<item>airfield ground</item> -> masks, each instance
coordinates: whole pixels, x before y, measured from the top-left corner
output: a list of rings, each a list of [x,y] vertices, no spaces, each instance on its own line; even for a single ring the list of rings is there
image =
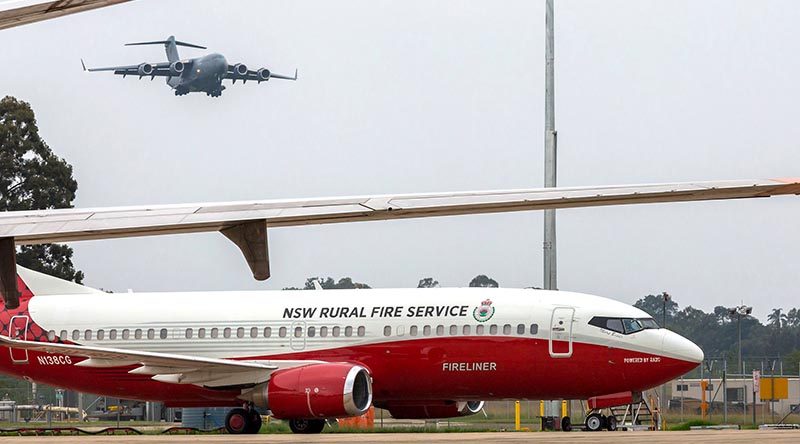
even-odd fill
[[[666,443],[734,443],[768,442],[772,444],[779,443],[800,443],[800,430],[722,430],[705,430],[701,431],[671,432],[547,432],[440,433],[362,433],[356,434],[328,433],[314,436],[302,435],[190,435],[157,436],[153,435],[135,436],[73,436],[51,437],[2,437],[3,443],[25,444],[40,442],[63,444],[80,443],[100,443],[111,442],[119,444],[158,443],[176,444],[181,443],[289,443],[308,442],[328,444],[347,443],[519,443],[525,442],[544,443],[618,443],[622,440],[629,442]]]

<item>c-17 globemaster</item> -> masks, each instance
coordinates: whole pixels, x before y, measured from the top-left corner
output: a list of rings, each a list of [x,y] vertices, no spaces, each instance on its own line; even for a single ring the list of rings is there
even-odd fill
[[[145,62],[135,65],[87,69],[82,59],[84,71],[111,71],[124,77],[128,75],[143,77],[166,77],[166,83],[175,90],[175,96],[185,95],[191,92],[204,92],[211,97],[219,97],[225,88],[222,84],[222,79],[231,79],[235,84],[238,79],[244,83],[249,80],[255,81],[259,83],[273,78],[288,80],[297,80],[297,69],[293,77],[272,73],[268,68],[261,68],[255,71],[248,69],[246,65],[241,62],[231,66],[222,54],[214,53],[202,57],[180,60],[176,46],[206,49],[206,47],[180,41],[176,41],[174,36],[170,36],[164,41],[139,42],[126,44],[126,46],[163,44],[165,48],[168,61],[159,63],[149,63]]]

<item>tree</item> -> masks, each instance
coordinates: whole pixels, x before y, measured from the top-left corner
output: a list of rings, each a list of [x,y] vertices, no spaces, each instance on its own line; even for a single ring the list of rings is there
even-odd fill
[[[473,278],[469,284],[469,287],[492,287],[496,288],[499,287],[498,283],[493,279],[490,278],[485,275],[479,275]]]
[[[439,287],[439,282],[430,277],[429,277],[419,280],[418,287],[416,288],[430,288]]]
[[[646,312],[659,323],[663,323],[664,313],[664,300],[662,294],[656,295],[650,294],[636,301],[634,306]],[[678,311],[678,304],[673,300],[671,299],[666,302],[666,310],[667,324],[671,325]]]
[[[788,311],[786,317],[788,327],[800,327],[800,310],[797,308],[793,308]]]
[[[27,103],[8,96],[0,100],[0,211],[38,210],[71,207],[77,188],[77,184],[72,175],[72,167],[63,159],[55,155],[39,134],[33,110]],[[18,249],[17,261],[19,265],[81,284],[84,276],[82,272],[75,270],[72,260],[73,251],[69,246],[45,244],[43,245],[23,246]]]
[[[308,277],[302,290],[314,290],[315,288],[314,281],[317,281],[323,289],[365,289],[372,288],[368,285],[363,283],[355,282],[349,277],[340,278],[337,283],[337,281],[330,277],[325,278],[319,277]],[[282,290],[300,290],[296,287],[286,287]]]
[[[774,308],[767,318],[769,325],[770,325],[778,330],[786,326],[787,322],[787,314],[783,313],[781,308]]]

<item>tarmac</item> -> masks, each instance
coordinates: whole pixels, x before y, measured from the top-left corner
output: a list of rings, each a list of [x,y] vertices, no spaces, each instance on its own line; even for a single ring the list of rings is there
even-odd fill
[[[525,443],[618,443],[622,441],[630,442],[665,443],[738,443],[767,442],[771,444],[780,443],[800,443],[800,430],[703,430],[701,431],[672,432],[522,432],[460,433],[456,432],[436,433],[363,433],[353,434],[327,433],[319,435],[268,434],[252,435],[181,435],[161,436],[157,435],[129,436],[86,436],[6,437],[0,438],[3,443],[27,444],[37,442],[65,444],[70,443],[103,443],[110,442],[122,444],[155,443],[260,443],[322,443],[326,444],[345,443]]]

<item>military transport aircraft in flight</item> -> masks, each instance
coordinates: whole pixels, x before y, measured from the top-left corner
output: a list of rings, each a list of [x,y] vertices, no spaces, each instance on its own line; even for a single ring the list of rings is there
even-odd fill
[[[178,53],[177,46],[205,49],[205,47],[176,40],[173,35],[162,41],[157,41],[129,43],[125,46],[146,45],[164,45],[168,62],[152,63],[145,62],[134,65],[97,68],[87,68],[82,60],[83,69],[90,72],[101,71],[111,71],[115,74],[125,77],[129,75],[141,77],[165,77],[167,85],[174,89],[175,95],[179,96],[194,92],[204,92],[211,97],[219,97],[226,88],[221,82],[227,78],[235,84],[238,79],[245,83],[249,80],[259,83],[273,79],[297,80],[297,69],[292,77],[275,73],[264,67],[253,71],[241,62],[230,66],[223,55],[215,53],[200,57],[181,60]]]
[[[231,406],[225,426],[232,433],[257,433],[261,423],[260,410],[287,421],[295,433],[319,433],[326,419],[360,415],[371,406],[384,408],[397,418],[443,418],[475,414],[486,399],[581,399],[649,389],[694,369],[703,359],[703,353],[694,343],[657,325],[644,311],[610,299],[563,291],[500,289],[496,288],[333,290],[303,292],[286,297],[286,292],[210,292],[142,294],[109,294],[15,266],[15,245],[197,232],[220,231],[241,249],[257,280],[269,277],[266,228],[330,223],[628,204],[747,198],[800,194],[800,178],[660,184],[301,199],[130,207],[0,212],[0,287],[3,298],[0,320],[0,372],[61,387],[122,398],[161,401],[170,406]]]

